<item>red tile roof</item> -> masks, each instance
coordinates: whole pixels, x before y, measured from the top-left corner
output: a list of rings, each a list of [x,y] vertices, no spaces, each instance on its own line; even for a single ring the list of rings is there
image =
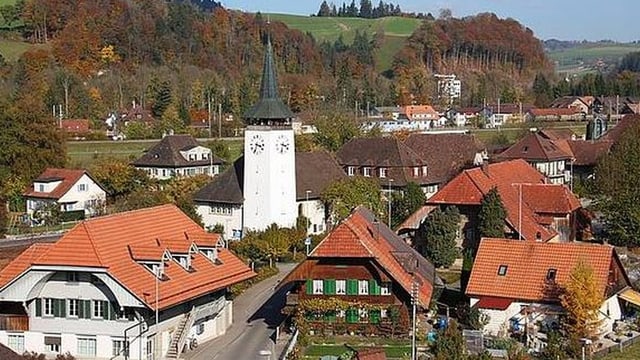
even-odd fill
[[[566,186],[557,184],[524,184],[522,187],[522,196],[523,200],[535,213],[554,214],[568,214],[580,208],[581,204],[577,198]]]
[[[484,195],[488,193],[492,188],[496,187],[507,212],[507,216],[505,220],[516,232],[521,225],[522,239],[536,241],[539,232],[542,241],[549,241],[557,235],[555,231],[547,228],[538,222],[534,209],[530,207],[525,200],[520,208],[520,198],[519,187],[515,184],[537,184],[541,185],[545,183],[545,177],[525,161],[520,159],[487,165],[486,171],[479,167],[465,170],[440,190],[428,200],[428,205],[480,205]],[[530,195],[532,200],[544,194],[541,188],[531,187],[540,193]]]
[[[570,160],[572,156],[571,152],[566,152],[553,141],[537,133],[530,133],[519,141],[500,154],[499,153],[499,158],[504,159],[524,159],[530,161],[537,161]]]
[[[516,241],[508,239],[483,238],[481,242],[475,259],[466,292],[468,296],[481,298],[487,296],[532,301],[550,300],[557,301],[557,295],[551,296],[545,292],[548,269],[556,269],[555,284],[562,286],[568,282],[571,271],[581,259],[589,264],[593,269],[598,283],[604,295],[608,281],[610,267],[616,255],[612,246],[606,245],[579,243],[547,243]],[[503,276],[498,274],[500,266],[506,266],[506,272]]]
[[[580,114],[580,109],[571,107],[573,108],[534,108],[529,110],[528,112],[534,116],[566,116]]]
[[[190,219],[173,204],[155,207],[86,220],[75,227],[54,244],[43,246],[38,244],[32,246],[0,272],[0,287],[4,286],[10,281],[33,265],[94,267],[103,268],[120,283],[151,308],[155,306],[155,276],[135,259],[152,257],[157,260],[157,254],[167,250],[174,253],[183,253],[192,243],[213,246],[220,235],[206,233],[201,227]],[[167,279],[159,283],[159,308],[163,309],[229,286],[256,275],[241,260],[225,249],[218,249],[218,254],[221,264],[216,264],[200,253],[193,254],[191,263],[194,271],[187,271],[174,261],[166,261],[165,272]]]
[[[309,255],[310,260],[321,258],[343,257],[360,258],[370,258],[378,263],[406,291],[411,293],[414,273],[419,284],[419,302],[424,308],[429,305],[433,291],[434,273],[433,265],[425,259],[394,233],[384,223],[375,222],[375,216],[368,210],[359,206],[352,214],[327,235]],[[304,267],[302,262],[291,274],[295,274],[297,269]],[[282,281],[283,285],[287,279]]]
[[[477,304],[479,308],[487,309],[506,310],[513,301],[513,299],[504,298],[488,296],[482,296]]]
[[[85,170],[79,169],[70,169],[48,168],[33,182],[41,182],[62,181],[59,185],[50,192],[38,192],[33,188],[33,184],[25,191],[24,196],[31,197],[55,199],[59,199],[67,193],[73,186],[84,174],[88,174]]]
[[[432,119],[437,119],[439,115],[437,111],[435,111],[433,107],[429,105],[409,105],[404,107],[404,112],[407,117],[411,120],[421,120],[412,118],[417,114],[424,114],[428,115]]]
[[[68,133],[78,134],[89,133],[89,119],[65,119],[61,121],[61,127],[64,131]]]

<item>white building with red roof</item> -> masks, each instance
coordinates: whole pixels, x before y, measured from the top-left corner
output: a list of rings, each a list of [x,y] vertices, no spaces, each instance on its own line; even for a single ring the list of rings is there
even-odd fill
[[[226,288],[256,275],[244,263],[220,244],[220,235],[208,233],[172,204],[91,219],[78,224],[54,244],[34,244],[0,271],[0,343],[7,345],[17,352],[33,351],[51,356],[68,352],[77,358],[122,359],[126,352],[129,359],[152,359],[178,357],[189,339],[204,341],[223,334],[232,322],[232,302],[226,299]]]
[[[84,215],[89,216],[93,215],[105,204],[106,198],[106,191],[86,170],[76,169],[47,168],[39,177],[35,179],[29,188],[23,194],[26,200],[26,211],[30,218],[37,221],[34,217],[34,213],[45,208],[47,204],[56,203],[59,205],[62,212],[76,211],[84,211]]]

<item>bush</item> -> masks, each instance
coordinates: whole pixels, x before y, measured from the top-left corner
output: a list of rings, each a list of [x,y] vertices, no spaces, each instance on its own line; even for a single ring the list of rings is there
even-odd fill
[[[85,214],[84,210],[73,210],[75,211],[70,211],[62,212],[61,215],[61,222],[70,222],[84,220],[85,218]]]
[[[234,285],[230,286],[230,294],[232,299],[238,296],[253,285],[258,283],[262,281],[279,273],[279,269],[276,267],[261,267],[257,272],[257,276]]]

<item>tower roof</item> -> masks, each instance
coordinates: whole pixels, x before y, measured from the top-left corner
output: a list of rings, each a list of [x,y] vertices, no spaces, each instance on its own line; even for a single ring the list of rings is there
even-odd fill
[[[262,120],[271,121],[276,120],[284,121],[293,118],[294,116],[290,109],[286,106],[278,96],[277,85],[277,80],[271,42],[269,39],[265,55],[260,93],[260,97],[257,103],[252,106],[244,115],[245,120],[249,123],[253,123]]]

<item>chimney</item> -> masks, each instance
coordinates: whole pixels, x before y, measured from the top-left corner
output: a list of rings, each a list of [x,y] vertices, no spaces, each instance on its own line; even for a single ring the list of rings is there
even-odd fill
[[[482,161],[481,168],[483,172],[488,177],[490,177],[489,170],[489,161],[488,156],[484,155],[483,156]]]

